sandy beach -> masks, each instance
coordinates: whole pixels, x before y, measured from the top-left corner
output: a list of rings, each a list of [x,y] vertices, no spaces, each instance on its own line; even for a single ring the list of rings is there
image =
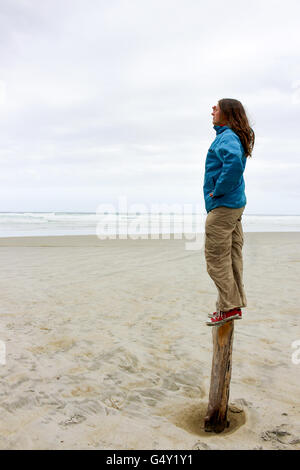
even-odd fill
[[[244,281],[248,304],[243,313],[243,319],[235,324],[229,418],[231,426],[222,434],[204,433],[203,418],[207,407],[212,355],[212,331],[205,323],[208,313],[214,311],[217,293],[214,284],[207,274],[203,250],[185,250],[186,239],[100,240],[95,236],[0,238],[0,254],[1,266],[0,339],[6,347],[5,363],[0,364],[0,449],[300,449],[300,365],[293,361],[293,342],[300,339],[299,316],[300,232],[286,232],[244,233]]]

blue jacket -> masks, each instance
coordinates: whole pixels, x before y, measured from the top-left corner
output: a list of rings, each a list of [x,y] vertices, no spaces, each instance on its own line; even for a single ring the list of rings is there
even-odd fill
[[[246,205],[245,184],[243,174],[246,164],[247,158],[240,140],[237,134],[229,126],[213,126],[216,131],[216,137],[208,151],[205,164],[205,171],[203,189],[205,202],[205,206],[207,213],[218,206],[225,206],[233,208],[239,208]],[[208,195],[213,192],[213,197]]]

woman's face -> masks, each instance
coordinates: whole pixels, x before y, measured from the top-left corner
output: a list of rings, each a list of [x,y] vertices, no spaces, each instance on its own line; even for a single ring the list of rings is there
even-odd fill
[[[221,118],[221,111],[219,105],[219,103],[216,103],[218,104],[212,107],[213,111],[211,114],[212,114],[213,118],[213,125],[223,125],[224,123]]]

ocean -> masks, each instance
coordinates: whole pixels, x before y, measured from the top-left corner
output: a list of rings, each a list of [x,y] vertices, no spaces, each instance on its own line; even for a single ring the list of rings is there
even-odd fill
[[[37,236],[82,235],[98,235],[102,238],[118,235],[142,235],[146,238],[154,234],[204,233],[206,214],[160,213],[116,213],[76,212],[0,212],[0,237]],[[260,215],[242,214],[243,232],[287,232],[300,230],[300,215]]]

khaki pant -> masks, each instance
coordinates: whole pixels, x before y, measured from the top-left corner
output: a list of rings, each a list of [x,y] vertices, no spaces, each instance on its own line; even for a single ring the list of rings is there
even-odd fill
[[[241,208],[232,208],[220,206],[211,210],[207,215],[205,226],[205,255],[207,267],[207,272],[214,282],[218,291],[218,298],[216,302],[217,311],[227,311],[236,307],[246,307],[247,303],[243,281],[243,266],[242,249],[244,241],[242,225],[242,216],[245,206]]]

